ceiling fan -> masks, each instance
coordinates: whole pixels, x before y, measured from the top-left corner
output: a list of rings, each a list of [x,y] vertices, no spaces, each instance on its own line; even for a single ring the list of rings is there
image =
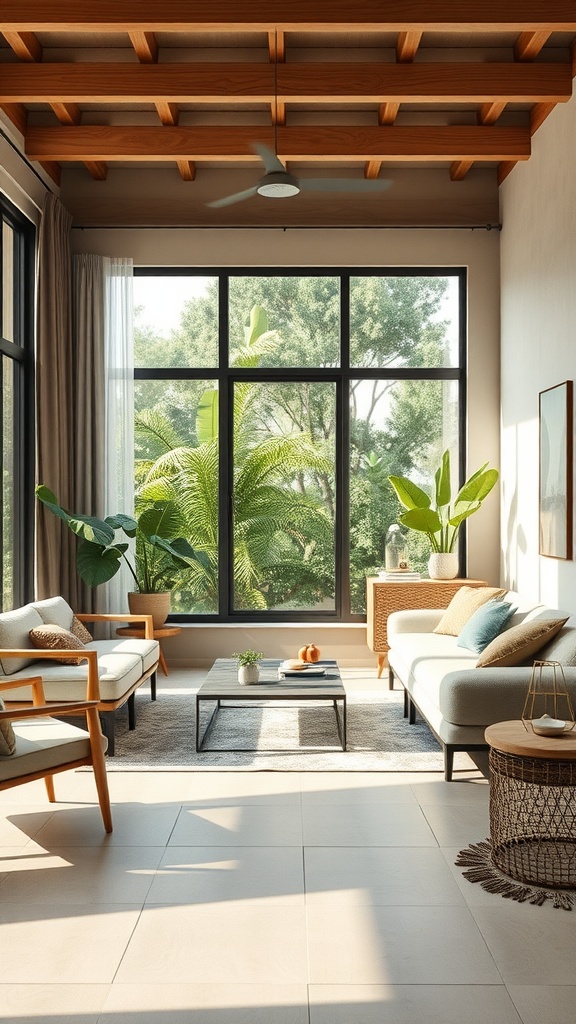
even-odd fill
[[[391,182],[381,179],[335,178],[298,178],[287,171],[285,167],[273,151],[263,143],[253,142],[252,147],[263,161],[265,173],[253,187],[205,204],[211,207],[222,207],[243,201],[257,194],[270,198],[285,198],[297,195],[302,191],[373,193],[387,188]]]

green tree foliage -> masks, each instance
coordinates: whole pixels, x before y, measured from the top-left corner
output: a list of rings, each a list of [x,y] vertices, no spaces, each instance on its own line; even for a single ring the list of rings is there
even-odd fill
[[[316,606],[334,594],[333,538],[331,533],[335,512],[333,453],[335,440],[334,386],[325,382],[284,382],[236,386],[235,439],[236,606],[241,607],[277,607]],[[436,277],[350,277],[350,344],[352,365],[358,365],[358,378],[351,383],[350,518],[353,609],[363,610],[365,577],[383,564],[385,531],[399,514],[398,503],[387,481],[387,475],[424,475],[445,444],[446,417],[451,415],[447,387],[443,382],[381,379],[367,382],[361,373],[364,368],[447,366],[447,325],[440,317],[447,281]],[[240,276],[229,279],[231,365],[247,367],[332,367],[339,363],[340,305],[339,276],[304,277]],[[190,523],[194,513],[202,526],[212,575],[187,586],[196,608],[202,603],[201,590],[206,587],[206,609],[217,610],[217,537],[208,535],[208,524],[216,506],[216,449],[209,457],[198,408],[214,388],[206,381],[141,381],[137,387],[137,429],[138,483],[153,481],[161,465],[164,480],[188,507]],[[218,280],[209,280],[205,294],[186,302],[178,328],[166,339],[154,339],[143,324],[136,326],[137,365],[204,367],[216,364],[217,340]],[[244,467],[250,474],[261,459],[265,477],[249,503],[238,506],[238,490]],[[184,449],[208,458],[209,472],[185,466]],[[264,307],[274,331],[261,321],[246,321],[246,310]],[[299,436],[288,463],[280,461],[280,442]],[[307,535],[297,516],[309,502]],[[411,556],[415,564],[425,564],[417,542]],[[294,462],[297,447],[307,455],[302,465]],[[200,537],[191,531],[190,540],[196,550]],[[166,435],[170,423],[179,441]],[[263,529],[267,517],[274,529]],[[268,438],[276,456],[266,447]]]

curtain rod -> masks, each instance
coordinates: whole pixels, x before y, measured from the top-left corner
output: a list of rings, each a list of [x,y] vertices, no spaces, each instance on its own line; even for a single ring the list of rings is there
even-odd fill
[[[429,225],[410,224],[400,225],[296,225],[292,226],[256,225],[174,225],[170,224],[162,225],[133,225],[127,224],[109,225],[89,224],[72,226],[72,230],[144,230],[148,231],[159,230],[188,231],[192,230],[227,231],[275,231],[282,232],[303,230],[308,231],[355,230],[359,231],[420,230],[455,230],[474,231],[479,230],[492,231],[502,231],[502,223],[483,224],[455,225],[447,224]]]

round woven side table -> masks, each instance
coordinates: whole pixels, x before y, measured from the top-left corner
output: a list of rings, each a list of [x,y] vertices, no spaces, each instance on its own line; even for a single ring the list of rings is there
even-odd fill
[[[558,889],[576,889],[576,733],[570,732],[550,738],[536,735],[520,721],[498,723],[487,728],[485,738],[490,747],[490,837],[492,862],[504,873],[514,879],[528,884]]]

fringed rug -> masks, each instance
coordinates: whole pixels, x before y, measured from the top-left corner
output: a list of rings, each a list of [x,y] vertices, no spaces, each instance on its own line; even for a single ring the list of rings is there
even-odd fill
[[[195,691],[160,691],[157,702],[150,702],[148,692],[139,690],[136,699],[136,730],[129,732],[125,718],[117,716],[115,757],[107,758],[107,771],[180,771],[184,770],[283,771],[435,771],[443,772],[443,751],[423,720],[411,725],[403,717],[403,697],[400,691],[350,692],[347,697],[348,750],[344,753],[340,748],[333,706],[327,703],[302,705],[278,702],[233,706],[220,712],[208,742],[212,748],[256,747],[256,753],[229,752],[224,749],[195,753]],[[456,754],[455,769],[472,771],[476,767],[467,754]],[[213,705],[208,703],[202,707],[202,716],[209,716]]]
[[[527,902],[534,905],[541,905],[551,900],[554,908],[571,911],[576,904],[576,891],[565,889],[555,889],[529,884],[515,880],[501,872],[491,859],[491,844],[489,838],[485,841],[471,845],[464,850],[460,851],[455,862],[457,866],[469,868],[462,875],[471,882],[478,882],[487,891],[518,902]]]

